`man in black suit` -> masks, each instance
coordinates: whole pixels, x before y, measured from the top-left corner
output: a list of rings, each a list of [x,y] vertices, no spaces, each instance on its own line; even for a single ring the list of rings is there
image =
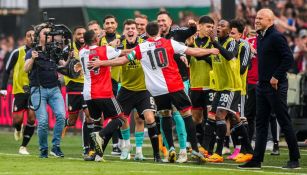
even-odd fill
[[[270,115],[271,110],[275,112],[277,120],[281,127],[281,129],[285,136],[285,139],[288,145],[290,159],[283,168],[290,169],[299,169],[300,167],[299,161],[300,155],[295,134],[292,126],[290,117],[288,113],[287,102],[287,98],[288,82],[286,77],[286,73],[291,67],[294,62],[293,54],[288,46],[286,38],[276,30],[273,24],[274,22],[274,13],[269,9],[261,9],[257,14],[255,22],[255,26],[258,34],[257,39],[258,66],[259,80],[257,85],[256,94],[256,141],[254,155],[251,161],[239,166],[239,168],[260,169],[263,161],[265,151]]]

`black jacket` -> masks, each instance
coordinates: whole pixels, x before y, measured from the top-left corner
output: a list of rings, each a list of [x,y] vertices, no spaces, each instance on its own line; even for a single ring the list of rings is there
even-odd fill
[[[270,79],[273,77],[279,80],[279,82],[287,81],[286,72],[290,69],[294,62],[293,55],[289,47],[286,39],[281,33],[277,31],[273,25],[266,30],[266,31],[263,37],[261,33],[258,33],[257,40],[258,67],[259,82],[270,82]]]

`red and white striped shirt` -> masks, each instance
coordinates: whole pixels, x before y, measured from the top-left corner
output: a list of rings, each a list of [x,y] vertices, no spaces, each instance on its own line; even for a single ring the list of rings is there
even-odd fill
[[[186,51],[187,47],[175,41],[159,37],[155,39],[155,40],[151,38],[135,47],[135,49],[126,57],[131,61],[137,59],[141,61],[141,64],[145,74],[146,89],[154,96],[157,96],[173,92],[175,92],[185,89],[179,71],[178,67],[174,59],[174,54],[182,54]]]
[[[110,72],[111,68],[110,66],[104,67],[100,67],[91,71],[88,67],[88,62],[94,59],[107,60],[113,59],[117,57],[121,54],[121,51],[109,46],[100,46],[102,47],[94,46],[87,46],[83,48],[82,48],[79,53],[80,61],[81,61],[84,74],[84,82],[83,95],[85,100],[88,100],[100,98],[110,98],[114,96],[112,89],[111,74]]]

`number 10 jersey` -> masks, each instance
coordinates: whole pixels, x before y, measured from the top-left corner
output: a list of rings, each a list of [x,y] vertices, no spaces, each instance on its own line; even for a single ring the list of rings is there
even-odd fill
[[[178,67],[174,59],[174,54],[182,54],[186,51],[187,47],[175,41],[159,37],[155,39],[155,40],[151,38],[135,47],[135,49],[126,57],[131,61],[135,59],[140,60],[145,76],[145,81],[147,90],[154,96],[157,96],[170,93],[179,91],[185,89],[179,71]]]

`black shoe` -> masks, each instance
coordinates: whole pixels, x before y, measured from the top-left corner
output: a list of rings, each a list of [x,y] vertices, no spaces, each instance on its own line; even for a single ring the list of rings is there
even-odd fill
[[[50,150],[50,154],[56,157],[62,157],[60,158],[64,157],[64,155],[59,146],[53,146],[51,152]]]
[[[274,156],[279,155],[280,155],[278,142],[276,143],[274,143],[273,149],[271,153],[271,155],[276,155]]]
[[[112,150],[111,154],[114,155],[120,155],[121,153],[121,151],[119,147],[117,146],[116,146],[112,148]]]
[[[40,151],[40,155],[39,158],[48,158],[48,149],[44,149]]]
[[[160,156],[159,154],[155,155],[154,156],[154,162],[157,163],[163,163],[163,161]]]
[[[286,165],[281,168],[283,169],[301,169],[299,161],[288,161]]]
[[[247,162],[244,164],[238,166],[239,169],[261,169],[261,163],[260,162],[250,161],[248,162]]]

